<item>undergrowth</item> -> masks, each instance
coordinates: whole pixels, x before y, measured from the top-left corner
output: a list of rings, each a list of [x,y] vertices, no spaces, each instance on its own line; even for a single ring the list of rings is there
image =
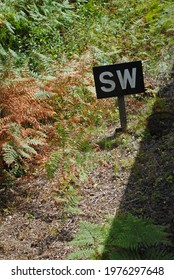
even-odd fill
[[[112,63],[134,59],[142,59],[145,63],[146,70],[150,75],[151,69],[158,76],[167,69],[172,50],[173,40],[173,0],[168,0],[162,1],[156,0],[126,1],[118,0],[106,1],[102,0],[98,1],[93,0],[87,1],[68,1],[62,0],[58,2],[46,0],[41,1],[11,0],[0,2],[0,56],[2,63],[6,60],[6,56],[10,52],[19,67],[22,63],[27,64],[32,71],[41,72],[54,72],[57,61],[61,63],[90,49],[96,59],[100,63]]]
[[[61,175],[55,191],[56,197],[66,195],[65,204],[70,201],[71,194],[78,195],[77,187],[86,177],[84,170],[89,166],[89,154],[96,150],[101,148],[96,141],[91,140],[98,128],[104,129],[118,119],[118,111],[112,101],[97,101],[95,95],[94,84],[91,70],[94,65],[98,65],[135,60],[143,60],[144,75],[156,79],[165,73],[166,78],[171,65],[173,38],[173,0],[162,1],[156,0],[126,1],[124,6],[122,0],[101,1],[55,1],[45,0],[39,1],[9,0],[0,2],[0,68],[1,72],[0,83],[0,161],[1,177],[6,177],[7,173],[17,177],[25,173],[41,157],[48,148],[54,150],[46,164],[48,177],[52,178],[57,171]],[[135,95],[129,102],[129,112],[131,117],[141,108],[143,100]],[[141,137],[143,133],[144,123],[140,121],[137,125],[137,137]],[[149,89],[154,96],[153,89]],[[113,141],[113,146],[118,144]],[[105,147],[109,143],[104,143]],[[59,204],[61,199],[57,199]]]
[[[51,190],[51,194],[59,208],[63,209],[63,218],[69,213],[72,215],[81,213],[78,207],[81,198],[80,187],[88,183],[88,172],[101,163],[105,161],[97,152],[103,149],[110,150],[120,145],[122,149],[127,149],[127,144],[130,139],[129,135],[122,135],[115,139],[98,141],[97,134],[113,126],[113,123],[118,123],[118,113],[113,100],[96,100],[92,71],[93,66],[138,60],[142,60],[146,87],[146,94],[139,96],[135,95],[127,100],[127,111],[130,124],[129,130],[136,138],[148,137],[145,120],[146,116],[150,115],[155,98],[157,84],[163,77],[167,78],[172,67],[173,51],[173,17],[174,5],[173,0],[124,0],[97,0],[59,1],[41,0],[9,0],[0,2],[0,185],[8,185],[10,180],[25,174],[41,164],[46,168],[47,175],[50,180],[56,176],[57,182]],[[69,245],[77,247],[69,256],[68,259],[174,259],[173,253],[168,250],[171,245],[164,227],[156,225],[150,220],[136,217],[130,214],[117,217],[111,217],[103,224],[94,224],[87,222],[81,222],[80,229],[74,239]],[[122,158],[114,164],[114,173],[116,177],[120,167],[124,171],[131,168],[134,163],[132,158]],[[171,174],[166,174],[166,179],[170,184],[172,180]]]
[[[45,88],[39,85],[37,81],[25,72],[19,75],[14,71],[13,67],[6,72],[6,65],[3,66],[0,78],[0,100],[1,106],[0,117],[0,156],[1,154],[0,168],[1,172],[0,177],[2,179],[8,175],[17,177],[25,173],[29,168],[29,163],[36,161],[42,148],[42,153],[47,150],[48,142],[47,138],[53,130],[49,124],[49,120],[53,120],[54,110],[48,103],[48,96]]]
[[[143,259],[150,260],[174,259],[174,254],[167,248],[170,244],[166,230],[164,226],[155,225],[150,219],[144,218],[139,218],[131,214],[123,215],[123,214],[117,217],[111,217],[103,224],[95,224],[84,221],[80,223],[80,228],[75,237],[69,244],[73,246],[74,250],[69,254],[68,259],[76,259],[81,260],[88,259],[127,260],[139,260]]]

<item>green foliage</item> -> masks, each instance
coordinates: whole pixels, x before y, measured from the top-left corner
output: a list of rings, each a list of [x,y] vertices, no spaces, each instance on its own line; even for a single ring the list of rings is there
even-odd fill
[[[108,101],[100,103],[96,101],[91,70],[93,65],[113,63],[139,59],[143,60],[143,66],[145,73],[156,78],[159,75],[166,75],[171,66],[173,39],[173,0],[135,0],[127,1],[123,4],[123,0],[81,0],[73,1],[63,0],[59,1],[43,0],[9,0],[0,2],[0,129],[0,179],[2,174],[12,174],[19,176],[28,169],[28,164],[41,152],[45,150],[38,147],[44,145],[45,132],[57,132],[51,135],[51,143],[56,151],[52,153],[46,165],[47,174],[50,179],[56,174],[58,179],[52,190],[53,197],[64,215],[78,213],[78,206],[80,199],[78,188],[87,182],[87,171],[94,166],[97,155],[95,148],[113,149],[122,144],[123,150],[127,145],[128,138],[105,139],[95,145],[91,139],[90,129],[102,124],[105,117],[107,125],[118,117]],[[151,220],[139,218],[131,215],[121,216],[108,220],[104,225],[82,222],[75,238],[70,244],[79,248],[69,255],[69,259],[174,259],[173,254],[168,251],[169,242],[165,227],[154,225]],[[136,128],[136,137],[143,136],[145,123],[140,118]],[[120,161],[123,172],[132,166],[132,161]],[[163,179],[169,184],[173,183],[173,175],[167,172]],[[150,162],[148,172],[155,176]],[[114,167],[114,174],[118,174],[118,162]],[[45,102],[52,97],[51,108]],[[25,76],[22,71],[20,66],[25,66]],[[162,179],[158,176],[156,184]],[[141,108],[142,103],[136,103]],[[163,104],[158,102],[162,109]],[[54,110],[54,120],[52,107]],[[152,164],[154,159],[151,157]]]
[[[80,229],[78,233],[76,235],[75,239],[68,244],[73,245],[81,248],[77,250],[69,254],[68,259],[97,259],[101,256],[104,249],[104,244],[106,237],[108,233],[108,227],[105,225],[94,224],[84,221],[80,223]]]
[[[59,164],[61,162],[62,158],[62,153],[60,152],[56,152],[52,153],[52,154],[49,160],[46,164],[46,166],[48,178],[52,178],[55,172],[58,170]]]
[[[167,233],[163,231],[164,229],[163,227],[152,224],[150,220],[138,218],[130,214],[128,215],[119,217],[119,219],[115,219],[113,220],[112,227],[109,238],[109,246],[117,246],[126,249],[136,250],[139,246],[150,247],[157,244],[158,243],[163,242],[167,243],[166,236],[167,238]]]
[[[160,67],[160,61],[165,60],[167,65],[170,55],[170,50],[173,43],[173,0],[168,0],[162,1],[158,0],[138,1],[128,1],[124,6],[121,0],[103,1],[105,0],[96,1],[92,0],[88,1],[52,1],[48,0],[38,1],[14,0],[0,1],[0,53],[1,59],[5,59],[6,53],[11,49],[18,57],[18,63],[27,62],[31,70],[40,72],[47,71],[54,71],[53,63],[58,60],[62,63],[67,57],[69,58],[77,54],[82,54],[85,50],[90,49],[99,63],[111,63],[117,61],[126,61],[130,58],[142,58],[145,62],[147,70],[149,69],[159,71]],[[154,68],[155,63],[159,61],[159,65]]]
[[[63,208],[62,215],[65,216],[70,213],[73,214],[81,214],[81,212],[78,208],[78,205],[80,201],[80,197],[78,194],[78,192],[72,184],[70,184],[69,180],[63,179],[63,181],[61,177],[60,183],[61,183],[58,189],[54,191],[54,195],[53,196],[55,200],[56,203],[61,206],[63,205]]]
[[[16,122],[16,131],[20,125],[22,130],[18,135],[5,128],[12,135],[7,139],[2,138],[1,148],[2,146],[1,156],[6,167],[17,171],[24,161],[29,161],[36,155],[37,149],[41,142],[33,136],[34,130],[42,132],[41,126],[46,122],[53,124],[47,105],[42,108],[38,105],[52,97],[52,107],[56,113],[55,117],[56,123],[52,130],[56,129],[56,138],[52,137],[52,144],[57,146],[58,151],[52,154],[46,166],[49,179],[53,177],[54,173],[64,169],[66,174],[61,174],[61,178],[66,179],[63,185],[71,185],[71,179],[74,185],[78,185],[85,172],[87,156],[95,150],[90,138],[90,129],[102,124],[104,114],[108,124],[119,117],[111,107],[111,103],[97,102],[94,93],[93,80],[91,76],[91,69],[94,64],[112,63],[138,59],[143,59],[145,72],[155,76],[167,71],[171,57],[171,48],[173,41],[173,8],[173,0],[162,1],[156,0],[140,1],[136,0],[126,1],[124,6],[122,0],[112,1],[101,0],[97,1],[93,0],[88,1],[84,0],[72,1],[63,0],[59,1],[41,0],[30,1],[24,0],[9,0],[0,2],[0,80],[2,87],[0,98],[3,93],[5,102],[1,102],[0,115],[3,123],[9,127]],[[25,66],[25,73],[46,84],[42,86],[36,91],[31,87],[35,95],[30,95],[30,85],[26,90],[21,89],[21,85],[13,81],[24,77],[20,66]],[[125,141],[125,147],[127,139],[106,139],[97,144],[98,148],[111,149],[116,147]],[[3,84],[5,77],[12,82],[12,92]],[[143,126],[139,121],[136,131],[138,136],[142,136]],[[27,129],[33,129],[32,135],[24,135]],[[51,76],[51,80],[41,76],[46,73]],[[73,179],[68,175],[74,167]],[[20,98],[24,90],[25,97],[23,102]],[[21,108],[21,113],[13,114],[17,109]],[[47,111],[49,119],[43,115]],[[68,186],[66,191],[72,193]],[[12,96],[15,88],[15,98]],[[170,175],[167,180],[172,181]],[[23,85],[28,82],[23,80]],[[38,100],[37,106],[34,101]],[[79,162],[83,163],[81,168]]]
[[[93,150],[93,145],[90,143],[88,139],[87,140],[83,140],[78,143],[78,149],[83,152],[89,152]]]
[[[113,137],[112,139],[108,138],[110,139],[105,138],[107,139],[103,139],[98,143],[101,149],[112,150],[114,148],[118,147],[118,146],[120,143],[119,139]]]
[[[68,257],[68,259],[138,259],[174,259],[174,255],[167,250],[164,246],[170,245],[167,232],[165,227],[153,224],[153,223],[150,219],[140,218],[129,214],[127,215],[121,215],[118,217],[113,218],[109,218],[108,222],[102,225],[98,224],[92,224],[88,222],[81,222],[79,231],[76,235],[73,241],[70,242],[70,244],[78,247],[77,252],[75,249]]]
[[[36,52],[38,56],[46,54],[47,56],[47,60],[50,64],[50,59],[56,59],[60,54],[63,42],[61,33],[65,32],[65,29],[70,26],[75,15],[72,9],[73,7],[66,1],[58,1],[61,2],[47,0],[39,1],[35,1],[17,0],[19,1],[8,0],[0,3],[0,26],[1,24],[0,42],[3,50],[7,51],[11,49],[19,54],[25,54],[25,57],[29,58],[29,66],[33,69],[39,70],[43,65],[36,64],[34,60]]]
[[[27,167],[27,160],[31,159],[32,157],[33,156],[37,154],[37,151],[33,148],[36,146],[45,144],[38,138],[36,137],[33,138],[29,137],[23,137],[22,134],[22,128],[19,124],[13,123],[9,123],[9,124],[6,129],[7,129],[9,135],[9,139],[5,142],[2,145],[2,158],[4,162],[8,167],[9,172],[14,175],[17,176],[26,171]]]

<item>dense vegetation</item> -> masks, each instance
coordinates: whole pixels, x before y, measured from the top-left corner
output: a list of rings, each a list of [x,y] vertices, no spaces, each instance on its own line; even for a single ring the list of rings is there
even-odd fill
[[[90,68],[95,64],[113,63],[139,59],[143,60],[146,75],[155,77],[166,74],[171,65],[170,59],[172,50],[173,39],[172,35],[173,5],[172,1],[130,1],[123,6],[121,1],[51,1],[47,0],[39,1],[10,1],[0,1],[0,42],[1,94],[0,98],[1,104],[1,170],[7,170],[16,175],[20,174],[21,165],[27,162],[38,152],[37,147],[46,141],[44,132],[46,124],[48,130],[52,128],[52,123],[56,120],[56,126],[59,137],[65,137],[68,127],[67,120],[72,126],[78,123],[95,124],[101,119],[101,115],[93,105],[94,99],[91,89],[92,82],[89,76]],[[52,107],[47,108],[46,99],[52,97],[53,91],[55,95],[52,101]],[[56,79],[53,84],[51,79]],[[78,56],[82,56],[79,62]],[[49,118],[49,122],[44,121]]]
[[[174,39],[173,18],[174,5],[173,0],[137,0],[125,1],[124,6],[122,0],[80,0],[74,1],[62,0],[58,1],[42,0],[9,0],[0,2],[0,181],[3,188],[13,184],[15,178],[36,170],[41,164],[45,167],[49,178],[53,177],[55,172],[59,170],[58,188],[53,191],[56,200],[65,207],[66,211],[77,211],[76,205],[79,201],[77,187],[86,180],[86,173],[97,161],[91,164],[90,151],[95,151],[99,146],[92,145],[90,140],[96,132],[113,123],[118,117],[118,113],[110,100],[100,102],[96,101],[92,75],[91,66],[137,60],[142,60],[146,84],[147,94],[152,97],[148,99],[136,95],[128,101],[128,108],[130,115],[136,112],[144,104],[148,104],[144,117],[150,115],[155,97],[155,87],[151,87],[148,82],[150,78],[156,83],[162,79],[168,79],[172,66],[172,55]],[[145,128],[145,124],[140,117],[136,129],[137,137],[141,136]],[[113,143],[107,142],[99,144],[107,148]],[[120,136],[115,142],[123,143],[125,139]],[[132,110],[131,104],[135,104]],[[53,148],[54,152],[50,152]]]

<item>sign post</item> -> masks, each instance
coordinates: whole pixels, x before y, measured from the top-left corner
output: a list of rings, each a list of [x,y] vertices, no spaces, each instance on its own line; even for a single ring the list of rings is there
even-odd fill
[[[119,113],[121,126],[121,130],[124,132],[126,132],[127,128],[127,119],[126,114],[125,103],[124,96],[118,96],[118,101]]]
[[[127,128],[127,122],[125,104],[124,95],[135,94],[140,93],[145,91],[144,87],[144,83],[142,65],[141,61],[133,61],[135,62],[130,62],[110,65],[93,67],[93,71],[96,90],[97,96],[98,99],[114,97],[118,97],[118,101],[119,111],[120,116],[121,130],[125,132]]]

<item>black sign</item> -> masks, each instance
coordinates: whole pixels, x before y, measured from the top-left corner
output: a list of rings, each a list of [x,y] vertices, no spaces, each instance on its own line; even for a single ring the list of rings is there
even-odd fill
[[[144,83],[142,65],[141,61],[134,61],[136,62],[132,62],[116,64],[104,66],[98,66],[93,68],[94,79],[96,88],[97,98],[106,98],[125,95],[140,93],[145,91],[144,87]]]

